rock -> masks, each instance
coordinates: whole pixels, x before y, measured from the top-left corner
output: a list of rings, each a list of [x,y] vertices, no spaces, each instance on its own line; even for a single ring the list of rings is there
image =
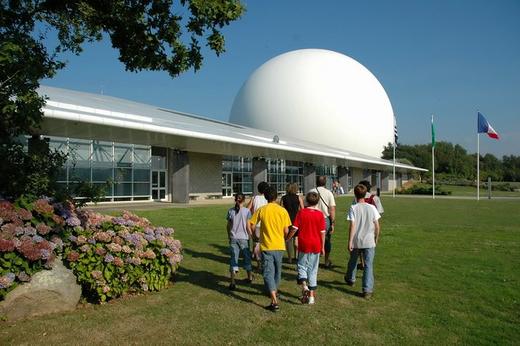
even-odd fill
[[[74,310],[81,296],[81,288],[76,282],[76,278],[71,270],[67,269],[62,263],[61,258],[56,258],[52,265],[52,270],[43,270],[33,275],[31,282],[20,285],[6,295],[5,300],[0,302],[0,316],[5,316],[9,321],[29,317],[43,315],[51,313],[70,311]]]

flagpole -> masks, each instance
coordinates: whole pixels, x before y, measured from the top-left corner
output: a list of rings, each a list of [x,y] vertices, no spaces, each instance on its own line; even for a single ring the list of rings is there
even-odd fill
[[[479,183],[480,179],[479,168],[479,155],[480,157],[479,150],[479,134],[477,131],[477,185],[477,202],[479,199]]]
[[[395,197],[396,183],[395,170],[395,166],[396,160],[395,162],[396,145],[395,138],[394,136],[393,154],[393,183],[393,193],[392,195],[394,199]]]
[[[432,145],[432,199],[435,199],[435,155],[435,145],[434,140],[433,138]],[[434,127],[434,116],[432,113],[431,123],[432,121],[432,131],[433,131]],[[433,133],[435,132],[432,132],[432,135]]]

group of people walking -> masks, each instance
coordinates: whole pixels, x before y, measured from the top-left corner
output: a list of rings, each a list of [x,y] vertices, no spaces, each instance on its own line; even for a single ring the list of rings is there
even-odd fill
[[[305,304],[315,304],[316,298],[317,280],[320,256],[324,256],[324,268],[331,268],[332,237],[335,231],[336,209],[334,194],[326,188],[326,176],[318,176],[316,188],[311,189],[303,198],[298,195],[298,184],[289,184],[285,195],[277,202],[278,190],[263,181],[258,186],[258,193],[246,204],[246,195],[239,193],[235,195],[235,206],[229,209],[227,215],[227,228],[230,247],[230,290],[236,289],[236,275],[239,269],[239,254],[243,253],[243,267],[247,273],[247,281],[252,283],[253,277],[252,260],[256,260],[263,277],[265,286],[271,300],[266,309],[273,311],[279,310],[278,289],[281,280],[282,260],[287,249],[289,261],[297,260],[297,279],[302,291],[300,301]],[[379,219],[383,211],[380,200],[377,196],[370,194],[370,182],[363,181],[354,188],[355,199],[346,216],[350,223],[349,232],[349,247],[350,257],[344,279],[348,285],[353,286],[356,278],[356,269],[364,269],[362,288],[364,297],[368,298],[372,295],[374,286],[373,265],[376,245],[380,234]],[[251,253],[249,239],[253,239],[253,250]],[[358,257],[361,261],[358,265]]]

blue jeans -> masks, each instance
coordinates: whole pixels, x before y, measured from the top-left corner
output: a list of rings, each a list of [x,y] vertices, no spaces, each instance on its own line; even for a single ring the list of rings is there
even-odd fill
[[[262,251],[263,274],[264,282],[266,288],[268,292],[277,291],[281,279],[282,261],[284,250],[274,250],[272,251]]]
[[[307,281],[310,290],[315,290],[317,287],[317,275],[318,271],[320,254],[318,253],[301,253],[301,251],[298,255],[298,262],[297,266],[298,272],[298,283],[301,283],[303,281]]]
[[[363,275],[362,280],[362,288],[363,292],[369,293],[373,292],[374,285],[373,264],[374,259],[375,255],[375,247],[371,248],[358,249],[354,248],[350,253],[350,258],[347,265],[347,271],[346,276],[348,281],[355,282],[356,278],[356,273],[358,258],[361,254],[363,257],[365,266],[364,267]]]
[[[249,248],[249,244],[248,240],[244,239],[231,239],[229,245],[230,243],[230,256],[231,254],[230,263],[230,272],[234,271],[238,271],[238,267],[239,257],[240,251],[242,251],[244,260],[244,266],[243,264],[244,269],[248,272],[252,270],[251,259],[251,253]]]

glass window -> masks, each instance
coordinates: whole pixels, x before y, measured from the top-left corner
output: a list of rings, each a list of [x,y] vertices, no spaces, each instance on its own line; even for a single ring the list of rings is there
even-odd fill
[[[69,181],[85,181],[90,182],[91,176],[91,171],[90,167],[80,167],[76,166],[74,167],[70,167],[69,170],[69,178],[68,176]]]
[[[111,142],[108,142],[94,141],[92,146],[93,148],[92,162],[101,163],[110,163],[110,166],[112,166],[113,158],[113,146]]]
[[[118,184],[114,184],[114,196],[132,196],[132,183],[116,183]]]
[[[152,156],[152,169],[157,170],[167,169],[166,168],[166,157],[160,156]]]
[[[114,172],[115,172],[114,176],[114,180],[117,182],[131,182],[132,180],[132,169],[130,168],[121,168],[117,167],[119,168],[115,168]]]
[[[149,182],[150,180],[150,169],[148,168],[138,168],[134,167],[134,181],[137,182]]]
[[[93,186],[102,188],[105,197],[112,197],[112,185],[114,184],[108,183],[92,183]]]
[[[90,166],[91,150],[91,145],[90,141],[74,140],[75,141],[69,140],[69,151],[68,164],[71,166],[88,167]]]
[[[134,148],[134,163],[137,164],[144,164],[149,166],[151,163],[151,151],[149,147],[137,146],[137,144]]]
[[[150,195],[150,184],[148,183],[134,183],[134,195],[141,196],[145,195],[148,196]]]
[[[92,171],[92,180],[95,181],[103,181],[112,180],[114,179],[113,175],[113,171],[112,164],[110,163],[106,164],[102,164],[98,163],[97,164],[93,164]]]
[[[133,162],[132,147],[130,146],[126,146],[122,145],[118,145],[114,147],[114,156],[115,162],[117,167],[131,167]]]

